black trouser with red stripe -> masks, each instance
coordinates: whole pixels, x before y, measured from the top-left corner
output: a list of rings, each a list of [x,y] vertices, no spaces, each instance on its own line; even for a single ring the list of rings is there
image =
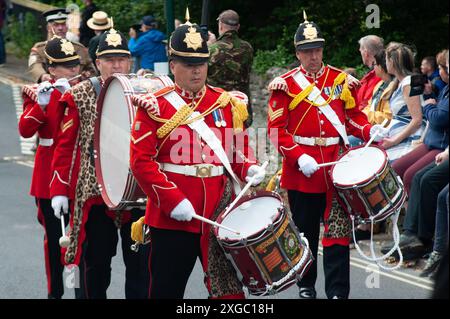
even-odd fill
[[[303,193],[298,191],[288,190],[289,202],[293,220],[299,231],[304,234],[308,241],[311,250],[314,257],[314,261],[307,272],[303,277],[301,281],[296,284],[300,287],[314,287],[317,277],[317,256],[320,233],[320,225],[321,219],[323,220],[326,207],[326,193]],[[330,298],[337,296],[344,298],[348,297],[350,289],[350,280],[349,276],[350,270],[349,247],[336,244],[328,247],[323,247],[323,265],[325,276],[325,289],[327,297]]]
[[[129,247],[134,243],[131,239],[131,224],[144,215],[144,211],[136,209],[132,211],[132,220],[122,225],[119,231],[111,218],[106,215],[106,206],[102,205],[94,205],[91,209],[85,228],[86,232],[86,238],[83,244],[83,252],[81,258],[79,267],[80,279],[80,287],[85,296],[77,295],[77,298],[98,299],[105,299],[107,296],[106,292],[109,286],[111,279],[111,263],[112,257],[116,255],[118,240],[118,233],[120,232],[122,247],[122,252],[126,270],[125,277],[125,297],[128,299],[145,299],[149,297],[150,270],[149,269],[149,245],[141,245],[138,252],[133,252]]]
[[[63,281],[63,275],[64,267],[61,261],[61,248],[59,245],[59,240],[62,235],[60,219],[54,216],[54,212],[51,206],[51,199],[44,199],[36,198],[36,202],[38,206],[38,221],[44,228],[44,250],[45,264],[48,292],[48,298],[53,298],[60,299],[64,292]],[[68,215],[65,215],[65,222],[68,223]]]
[[[176,230],[170,230],[155,228],[151,227],[151,271],[152,275],[150,299],[183,299],[186,286],[189,278],[196,263],[197,257],[201,258],[200,239],[202,235],[199,234]]]

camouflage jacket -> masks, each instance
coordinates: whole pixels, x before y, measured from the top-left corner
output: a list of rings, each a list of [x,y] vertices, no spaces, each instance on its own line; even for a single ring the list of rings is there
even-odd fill
[[[249,80],[251,67],[253,60],[253,48],[249,43],[239,38],[237,31],[227,31],[218,38],[218,40],[209,47],[210,53],[208,76],[208,83],[226,90],[240,90],[249,96]]]

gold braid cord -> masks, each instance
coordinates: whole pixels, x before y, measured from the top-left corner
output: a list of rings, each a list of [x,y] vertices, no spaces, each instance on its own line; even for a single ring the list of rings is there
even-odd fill
[[[154,115],[150,112],[147,113],[153,120],[160,123],[165,123],[157,131],[157,137],[162,138],[166,136],[171,132],[178,127],[182,125],[187,125],[192,123],[208,115],[218,108],[223,108],[230,103],[232,97],[226,92],[222,92],[218,99],[204,112],[195,118],[189,119],[188,118],[195,110],[202,101],[203,97],[192,108],[188,105],[182,106],[174,115],[171,119],[165,119],[158,117]],[[239,103],[238,99],[235,99],[238,101],[235,103]]]
[[[167,135],[173,130],[177,127],[194,112],[194,109],[189,107],[188,105],[183,105],[174,115],[174,116],[165,122],[157,131],[157,136],[158,138],[162,138]]]
[[[235,132],[238,133],[243,131],[244,129],[244,123],[247,119],[248,117],[248,113],[247,106],[244,102],[237,98],[231,97],[230,101],[232,105],[233,127]]]
[[[345,102],[345,108],[348,109],[355,107],[355,101],[351,94],[348,86],[348,82],[346,73],[340,73],[335,79],[331,90],[331,94],[327,100],[322,104],[318,104],[314,101],[310,101],[307,97],[312,91],[315,85],[313,82],[309,85],[297,95],[290,93],[288,93],[293,99],[289,105],[289,111],[293,110],[304,100],[309,103],[317,107],[325,106],[330,103],[333,98],[336,87],[344,82],[343,89],[341,93],[340,99]],[[328,71],[327,76],[328,78]]]

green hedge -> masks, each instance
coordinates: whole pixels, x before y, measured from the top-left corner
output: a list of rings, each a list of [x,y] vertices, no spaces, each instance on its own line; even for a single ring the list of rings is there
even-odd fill
[[[24,16],[23,23],[20,22],[17,17],[11,15],[8,19],[9,22],[5,33],[7,36],[7,41],[9,41],[8,50],[12,51],[11,53],[21,58],[28,56],[31,49],[35,42],[41,41],[41,32],[36,26],[38,22],[34,15],[27,11]]]

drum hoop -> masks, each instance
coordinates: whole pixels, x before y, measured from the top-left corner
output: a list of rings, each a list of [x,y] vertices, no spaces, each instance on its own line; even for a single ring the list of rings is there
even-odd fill
[[[130,94],[134,91],[131,87],[129,79],[123,74],[115,73],[106,80],[97,100],[97,115],[94,127],[94,149],[95,171],[98,183],[99,183],[101,195],[106,205],[111,209],[116,210],[123,209],[123,204],[124,196],[123,194],[121,201],[117,205],[113,203],[107,192],[105,187],[100,158],[100,136],[101,116],[103,109],[103,105],[107,90],[111,82],[116,78],[121,83],[125,90],[131,89],[130,93],[125,93],[125,97],[127,104],[130,126],[133,122],[130,120],[134,120],[134,115],[132,111],[130,111],[130,106],[134,107],[131,102],[131,98]],[[132,187],[133,181],[130,181],[130,174],[128,174],[125,186],[124,195],[128,191],[126,190]]]
[[[378,175],[385,170],[388,165],[387,154],[385,150],[378,146],[374,145],[370,147],[372,147],[377,148],[383,152],[384,156],[384,161],[379,170],[376,171],[373,175],[366,179],[358,182],[359,183],[347,184],[343,184],[336,182],[333,181],[333,176],[334,168],[335,168],[337,164],[332,165],[330,170],[329,173],[330,177],[333,182],[334,186],[343,189],[347,189],[352,188],[355,186],[359,186],[363,187],[366,186],[372,182],[376,177]],[[338,157],[337,161],[339,161],[346,155],[351,151],[357,149],[365,147],[362,145],[350,149],[345,152]]]
[[[277,209],[277,213],[276,218],[272,225],[276,224],[278,220],[283,220],[283,218],[278,218],[283,214],[287,214],[281,197],[278,193],[269,191],[261,190],[242,197],[235,205],[233,209],[226,215],[228,216],[238,207],[243,203],[255,198],[264,197],[270,197],[278,199],[281,205],[282,206],[278,207],[283,209]],[[250,242],[253,244],[255,241],[255,239],[249,239],[254,235],[258,235],[263,234],[267,231],[267,227],[261,229],[256,232],[251,236],[245,239],[246,242]],[[225,242],[228,244],[235,245],[243,242],[243,238],[239,239],[229,239]],[[225,208],[219,215],[215,221],[220,224],[224,221],[223,215],[226,210]],[[214,231],[215,237],[221,241],[224,241],[224,238],[219,238],[219,229],[215,226]]]
[[[101,168],[100,155],[100,143],[99,134],[100,136],[101,114],[103,109],[103,105],[107,90],[111,82],[116,79],[120,82],[124,90],[124,95],[127,103],[128,117],[131,133],[131,127],[134,122],[137,107],[132,102],[131,97],[135,92],[130,79],[136,77],[134,73],[128,74],[115,73],[106,80],[97,100],[97,116],[94,128],[94,146],[95,170],[98,182],[101,187],[100,189],[102,197],[108,207],[113,210],[121,210],[128,207],[136,190],[139,186],[131,171],[129,171],[122,196],[122,198],[116,206],[110,198],[104,186],[104,180]],[[156,77],[162,82],[164,86],[173,86],[173,82],[168,76],[162,75],[156,75],[152,74],[152,77]],[[143,76],[147,79],[151,78]]]

